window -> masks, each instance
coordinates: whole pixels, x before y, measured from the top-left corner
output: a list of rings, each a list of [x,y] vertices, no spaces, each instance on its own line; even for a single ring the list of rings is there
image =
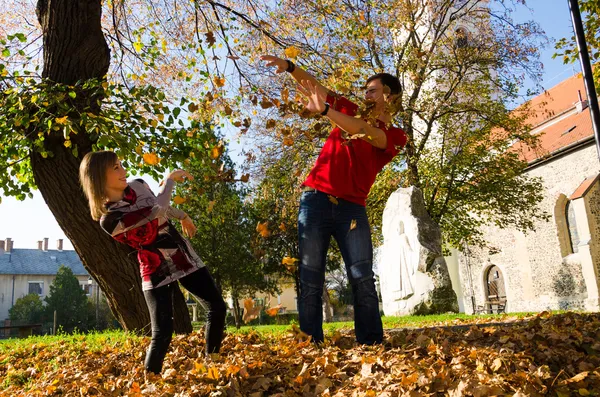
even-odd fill
[[[92,287],[89,283],[85,282],[86,283],[80,283],[80,285],[82,289],[86,294],[89,298],[90,295],[91,297]]]
[[[29,281],[28,284],[28,294],[32,294],[43,295],[43,282],[41,281]]]
[[[502,301],[506,301],[506,295],[503,277],[501,270],[497,266],[493,265],[488,269],[486,280],[487,282],[487,301],[493,302]]]
[[[565,209],[567,225],[569,238],[570,248],[572,253],[578,253],[578,246],[580,241],[577,230],[576,219],[575,212],[572,203],[572,201],[568,201],[566,205],[566,209]]]
[[[464,48],[468,46],[468,34],[465,28],[459,28],[455,31],[456,39],[456,44],[457,48]]]

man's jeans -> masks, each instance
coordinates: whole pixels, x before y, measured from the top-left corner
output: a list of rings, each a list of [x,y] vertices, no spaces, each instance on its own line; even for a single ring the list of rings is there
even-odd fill
[[[322,303],[326,258],[331,236],[336,239],[345,263],[347,274],[352,287],[356,338],[359,343],[366,344],[381,343],[383,338],[382,324],[379,312],[379,301],[375,286],[374,274],[372,269],[373,253],[370,228],[365,207],[340,199],[330,198],[327,194],[317,191],[304,191],[301,197],[298,223],[300,264],[299,270],[300,282],[299,317],[301,330],[312,336],[313,340],[318,343],[323,341],[322,324],[323,320]],[[333,203],[337,200],[338,204]]]

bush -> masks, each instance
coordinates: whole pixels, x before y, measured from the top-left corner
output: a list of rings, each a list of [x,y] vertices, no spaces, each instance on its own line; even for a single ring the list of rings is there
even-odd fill
[[[9,319],[13,322],[24,324],[33,324],[42,323],[44,311],[43,303],[39,296],[39,295],[33,293],[21,298],[17,299],[13,307],[9,311]]]

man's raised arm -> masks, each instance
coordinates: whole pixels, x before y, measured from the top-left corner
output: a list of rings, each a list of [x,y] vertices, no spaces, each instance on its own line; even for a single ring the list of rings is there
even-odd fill
[[[299,84],[303,81],[311,81],[316,86],[320,96],[325,98],[329,92],[329,90],[317,81],[316,78],[290,61],[271,55],[264,55],[259,58],[267,63],[266,66],[271,67],[277,67],[276,73],[288,72]]]

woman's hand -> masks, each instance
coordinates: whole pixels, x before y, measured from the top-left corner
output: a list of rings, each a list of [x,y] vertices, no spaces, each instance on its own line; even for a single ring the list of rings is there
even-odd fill
[[[190,181],[194,179],[192,175],[188,172],[184,170],[175,170],[173,171],[168,174],[167,179],[171,179],[175,181],[176,182],[183,182],[185,178],[186,179],[190,180]]]
[[[302,80],[298,87],[299,91],[308,99],[302,101],[303,106],[312,113],[322,113],[325,109],[326,94],[315,84],[309,80]]]
[[[288,62],[285,60],[275,56],[268,55],[264,55],[260,57],[260,59],[267,62],[266,66],[269,67],[277,67],[276,73],[281,73],[285,72],[288,67]]]
[[[196,226],[194,224],[192,219],[187,215],[186,216],[186,217],[180,220],[181,223],[184,235],[189,238],[193,238],[197,230]]]

